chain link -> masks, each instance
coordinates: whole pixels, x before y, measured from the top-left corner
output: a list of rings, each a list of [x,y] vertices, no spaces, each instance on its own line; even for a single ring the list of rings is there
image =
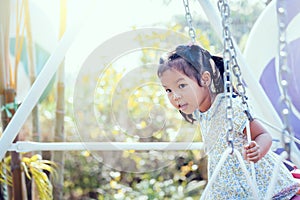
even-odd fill
[[[193,22],[189,7],[189,3],[188,0],[183,0],[183,2],[185,9],[185,18],[189,28],[188,32],[192,42],[194,45],[196,36],[195,30],[192,23]]]
[[[278,0],[277,3],[277,10],[279,34],[279,43],[278,47],[279,55],[278,57],[279,61],[279,72],[278,76],[280,81],[281,92],[281,96],[280,101],[281,99],[282,110],[281,112],[283,120],[282,141],[284,145],[285,151],[287,152],[289,157],[290,157],[291,145],[291,139],[293,136],[291,126],[290,128],[289,118],[291,111],[291,101],[288,94],[288,83],[289,69],[287,59],[288,57],[286,35],[286,15],[287,13],[286,8],[286,4],[285,0]]]

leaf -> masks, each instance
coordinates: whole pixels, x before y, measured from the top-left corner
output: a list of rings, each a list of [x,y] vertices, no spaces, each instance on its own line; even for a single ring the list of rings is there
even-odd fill
[[[12,176],[10,170],[10,162],[7,162],[11,160],[9,155],[8,157],[4,158],[4,162],[0,162],[0,184],[1,182],[8,185],[12,185]]]
[[[21,166],[22,166],[27,178],[30,179],[31,179],[30,175],[28,171],[28,169],[25,163],[23,162],[21,162]]]
[[[30,162],[34,162],[42,159],[41,155],[37,154],[33,155],[30,159]]]
[[[39,195],[41,199],[46,199],[44,200],[52,199],[52,186],[50,181],[49,180],[47,175],[41,170],[34,168],[30,168],[30,170],[34,179],[32,180],[34,180],[38,190]]]

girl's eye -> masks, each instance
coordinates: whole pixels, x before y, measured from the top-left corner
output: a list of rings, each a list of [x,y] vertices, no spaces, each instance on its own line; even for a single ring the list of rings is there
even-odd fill
[[[167,94],[168,93],[171,93],[171,90],[170,89],[166,89]]]
[[[178,88],[179,87],[181,89],[186,87],[186,84],[179,84]]]

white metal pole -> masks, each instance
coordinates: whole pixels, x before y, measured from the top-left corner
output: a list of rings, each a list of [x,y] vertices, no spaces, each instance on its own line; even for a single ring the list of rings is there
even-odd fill
[[[65,151],[78,150],[101,151],[113,151],[136,150],[159,150],[163,151],[178,150],[199,150],[203,149],[203,142],[133,142],[90,142],[45,142],[47,143],[35,142],[19,141],[16,143],[12,144],[8,151],[26,152],[37,151]]]
[[[2,160],[6,152],[11,145],[27,118],[38,101],[40,97],[50,81],[57,70],[65,55],[67,51],[71,45],[75,37],[79,31],[79,26],[77,25],[71,29],[67,31],[60,41],[58,45],[50,57],[35,81],[23,102],[17,110],[10,122],[3,133],[0,139],[0,160]]]

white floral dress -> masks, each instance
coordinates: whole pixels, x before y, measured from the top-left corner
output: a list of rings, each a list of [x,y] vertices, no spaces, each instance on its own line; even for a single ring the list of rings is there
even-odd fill
[[[216,167],[224,152],[228,147],[226,139],[226,114],[225,99],[223,94],[219,94],[208,111],[202,113],[198,110],[194,112],[194,115],[200,123],[201,131],[205,146],[205,150],[208,156],[208,178],[210,179]],[[252,191],[247,181],[246,177],[236,156],[230,155],[226,160],[218,174],[217,178],[208,192],[205,199],[219,200],[220,199],[253,199]],[[268,190],[268,186],[272,177],[275,165],[281,164],[273,194],[273,199],[281,199],[279,200],[289,199],[296,194],[299,189],[299,184],[295,182],[291,174],[288,170],[282,163],[278,163],[278,155],[270,151],[260,160],[255,165],[255,169],[257,186],[260,199],[264,199]],[[233,120],[234,124],[233,139],[234,148],[242,154],[243,146],[247,144],[247,140],[246,135],[241,132],[245,127],[248,119],[243,110],[240,98],[236,96],[233,100],[234,119]],[[251,166],[246,160],[245,163],[246,167],[251,175]]]

